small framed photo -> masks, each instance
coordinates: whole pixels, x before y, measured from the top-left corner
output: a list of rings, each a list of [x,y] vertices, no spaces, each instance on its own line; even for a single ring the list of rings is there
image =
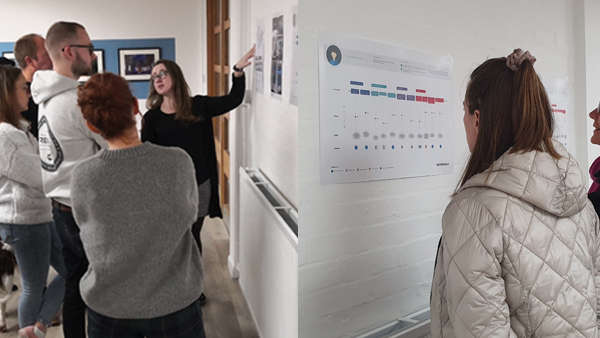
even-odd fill
[[[152,68],[155,62],[159,60],[161,56],[161,52],[160,48],[149,48],[147,49],[119,49],[119,74],[127,80],[130,81],[149,81],[151,77]]]
[[[92,66],[91,70],[89,74],[84,76],[80,76],[79,80],[77,81],[82,82],[86,82],[90,77],[91,76],[97,73],[101,73],[104,72],[104,50],[102,49],[98,49],[93,51],[96,56],[96,59],[92,62]]]
[[[10,60],[14,62],[16,67],[19,67],[18,62],[17,62],[15,57],[14,52],[10,51],[12,52],[3,52],[2,55],[5,58]]]

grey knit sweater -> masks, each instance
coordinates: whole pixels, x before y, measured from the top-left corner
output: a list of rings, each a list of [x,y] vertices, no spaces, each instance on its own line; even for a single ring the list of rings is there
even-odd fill
[[[88,270],[79,283],[84,302],[93,310],[108,317],[127,319],[139,319],[163,316],[185,308],[200,297],[203,281],[203,270],[199,253],[190,230],[197,217],[197,190],[193,163],[189,156],[180,148],[168,148],[146,143],[132,148],[117,150],[102,150],[95,156],[78,164],[73,173],[71,184],[74,217],[81,230],[81,239],[90,264]]]

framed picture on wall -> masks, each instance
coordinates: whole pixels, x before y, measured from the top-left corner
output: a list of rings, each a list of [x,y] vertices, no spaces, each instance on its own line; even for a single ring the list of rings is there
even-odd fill
[[[104,50],[102,49],[98,49],[93,51],[96,56],[96,58],[92,63],[92,67],[90,73],[86,75],[82,75],[79,79],[78,81],[81,82],[85,82],[89,80],[90,76],[95,74],[104,72]]]
[[[150,80],[152,68],[155,62],[159,60],[161,56],[161,52],[160,48],[149,48],[145,49],[119,49],[119,74],[129,81],[148,81]]]
[[[3,52],[2,55],[5,58],[13,61],[14,62],[16,67],[19,67],[18,62],[17,62],[15,57],[14,52]]]

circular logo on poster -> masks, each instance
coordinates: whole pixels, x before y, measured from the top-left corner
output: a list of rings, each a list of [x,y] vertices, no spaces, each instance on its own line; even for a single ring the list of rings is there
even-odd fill
[[[330,64],[334,66],[338,66],[341,63],[342,59],[342,54],[340,50],[337,46],[333,45],[331,45],[327,48],[326,55],[327,59]]]

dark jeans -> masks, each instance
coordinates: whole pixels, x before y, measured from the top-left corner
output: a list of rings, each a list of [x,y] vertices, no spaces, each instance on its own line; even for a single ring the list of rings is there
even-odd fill
[[[79,234],[79,229],[70,211],[63,210],[55,205],[53,205],[53,216],[57,231],[63,244],[63,255],[67,271],[64,300],[63,305],[63,332],[65,338],[80,338],[85,337],[85,314],[86,306],[80,294],[79,283],[81,278],[87,270],[89,264],[85,254]]]
[[[198,300],[189,306],[177,312],[160,317],[145,319],[119,319],[113,318],[99,314],[88,308],[88,334],[90,338],[110,338],[108,337],[120,338],[206,338],[203,324],[201,307]]]

